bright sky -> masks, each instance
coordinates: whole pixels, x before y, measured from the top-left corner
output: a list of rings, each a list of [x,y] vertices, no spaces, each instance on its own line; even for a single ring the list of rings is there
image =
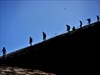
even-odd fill
[[[87,24],[87,18],[91,18],[92,23],[93,22],[96,22],[96,15],[99,15],[100,17],[100,0],[0,0],[0,50],[2,50],[3,47],[6,47],[7,53],[12,52],[19,49],[29,46],[29,37],[31,36],[33,39],[33,44],[39,43],[39,42],[43,41],[42,38],[42,31],[46,32],[47,36],[47,39],[51,38],[55,36],[55,34],[58,35],[66,32],[66,24],[69,24],[71,27],[75,26],[76,28],[79,27],[79,21],[82,20],[84,26],[85,25]],[[0,53],[0,55],[2,55],[1,51]]]

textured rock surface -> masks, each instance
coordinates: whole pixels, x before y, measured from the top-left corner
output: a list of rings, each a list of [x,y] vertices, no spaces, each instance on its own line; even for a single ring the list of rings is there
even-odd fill
[[[41,71],[37,70],[27,69],[15,67],[4,66],[0,66],[0,75],[55,75],[57,74],[48,73]]]

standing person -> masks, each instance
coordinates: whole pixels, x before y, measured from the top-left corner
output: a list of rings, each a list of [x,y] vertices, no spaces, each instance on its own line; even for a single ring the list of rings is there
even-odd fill
[[[29,37],[29,43],[31,47],[32,45],[33,39],[31,38],[33,37]]]
[[[72,31],[75,31],[76,30],[75,26],[73,26]]]
[[[68,25],[66,25],[68,33],[70,30],[70,26]]]
[[[89,17],[87,20],[89,25],[90,25],[91,21],[91,19]]]
[[[97,22],[99,22],[100,17],[97,15]]]
[[[4,46],[2,50],[3,54],[3,57],[5,57],[6,53],[6,48]]]
[[[78,21],[80,22],[80,29],[82,26],[82,21]]]
[[[44,32],[42,32],[43,36],[43,40],[46,40],[46,33]]]

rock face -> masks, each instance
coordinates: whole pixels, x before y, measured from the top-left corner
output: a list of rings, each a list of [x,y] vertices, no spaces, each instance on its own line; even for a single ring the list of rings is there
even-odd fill
[[[5,66],[0,66],[0,75],[55,75],[57,74],[42,72],[44,71],[35,70],[22,68],[15,67]]]
[[[72,70],[76,70],[76,68],[78,68],[77,70],[86,68],[84,69],[87,70],[96,68],[97,65],[98,67],[99,55],[100,45],[99,47],[100,39],[100,22],[96,22],[89,25],[87,25],[81,28],[77,29],[73,31],[70,31],[65,33],[52,38],[39,43],[32,46],[27,47],[23,49],[17,51],[9,54],[4,58],[0,58],[0,64],[5,64],[11,66],[16,66],[24,68],[28,68],[41,70],[47,72],[51,72],[56,74],[65,75],[69,74],[68,75],[72,74]],[[94,72],[92,71],[90,72],[88,72],[88,74],[92,74]],[[84,75],[86,73],[82,71],[81,73]],[[71,71],[69,71],[70,69]],[[96,62],[93,62],[94,61]]]

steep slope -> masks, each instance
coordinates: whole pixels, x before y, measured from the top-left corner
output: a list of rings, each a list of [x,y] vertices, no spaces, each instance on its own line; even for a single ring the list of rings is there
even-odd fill
[[[43,71],[29,69],[25,68],[12,67],[8,66],[0,66],[0,75],[54,75],[56,74],[41,72]]]
[[[63,34],[59,35],[48,40],[44,41],[32,46],[28,47],[25,48],[9,54],[5,57],[7,58],[0,58],[0,64],[5,64],[11,66],[15,66],[28,68],[37,69],[44,71],[51,72],[58,74],[64,75],[65,74],[71,74],[71,71],[67,71],[70,70],[76,70],[76,68],[80,69],[84,68],[88,70],[88,69],[92,69],[96,66],[98,66],[99,53],[100,47],[99,48],[100,36],[99,38],[100,30],[100,22],[96,22],[89,25],[87,25],[81,28],[77,29],[74,31],[67,32]],[[81,71],[81,74],[85,74],[86,72]],[[94,73],[93,70],[92,72],[88,72],[88,74],[93,73]],[[94,60],[97,63],[93,63]]]

